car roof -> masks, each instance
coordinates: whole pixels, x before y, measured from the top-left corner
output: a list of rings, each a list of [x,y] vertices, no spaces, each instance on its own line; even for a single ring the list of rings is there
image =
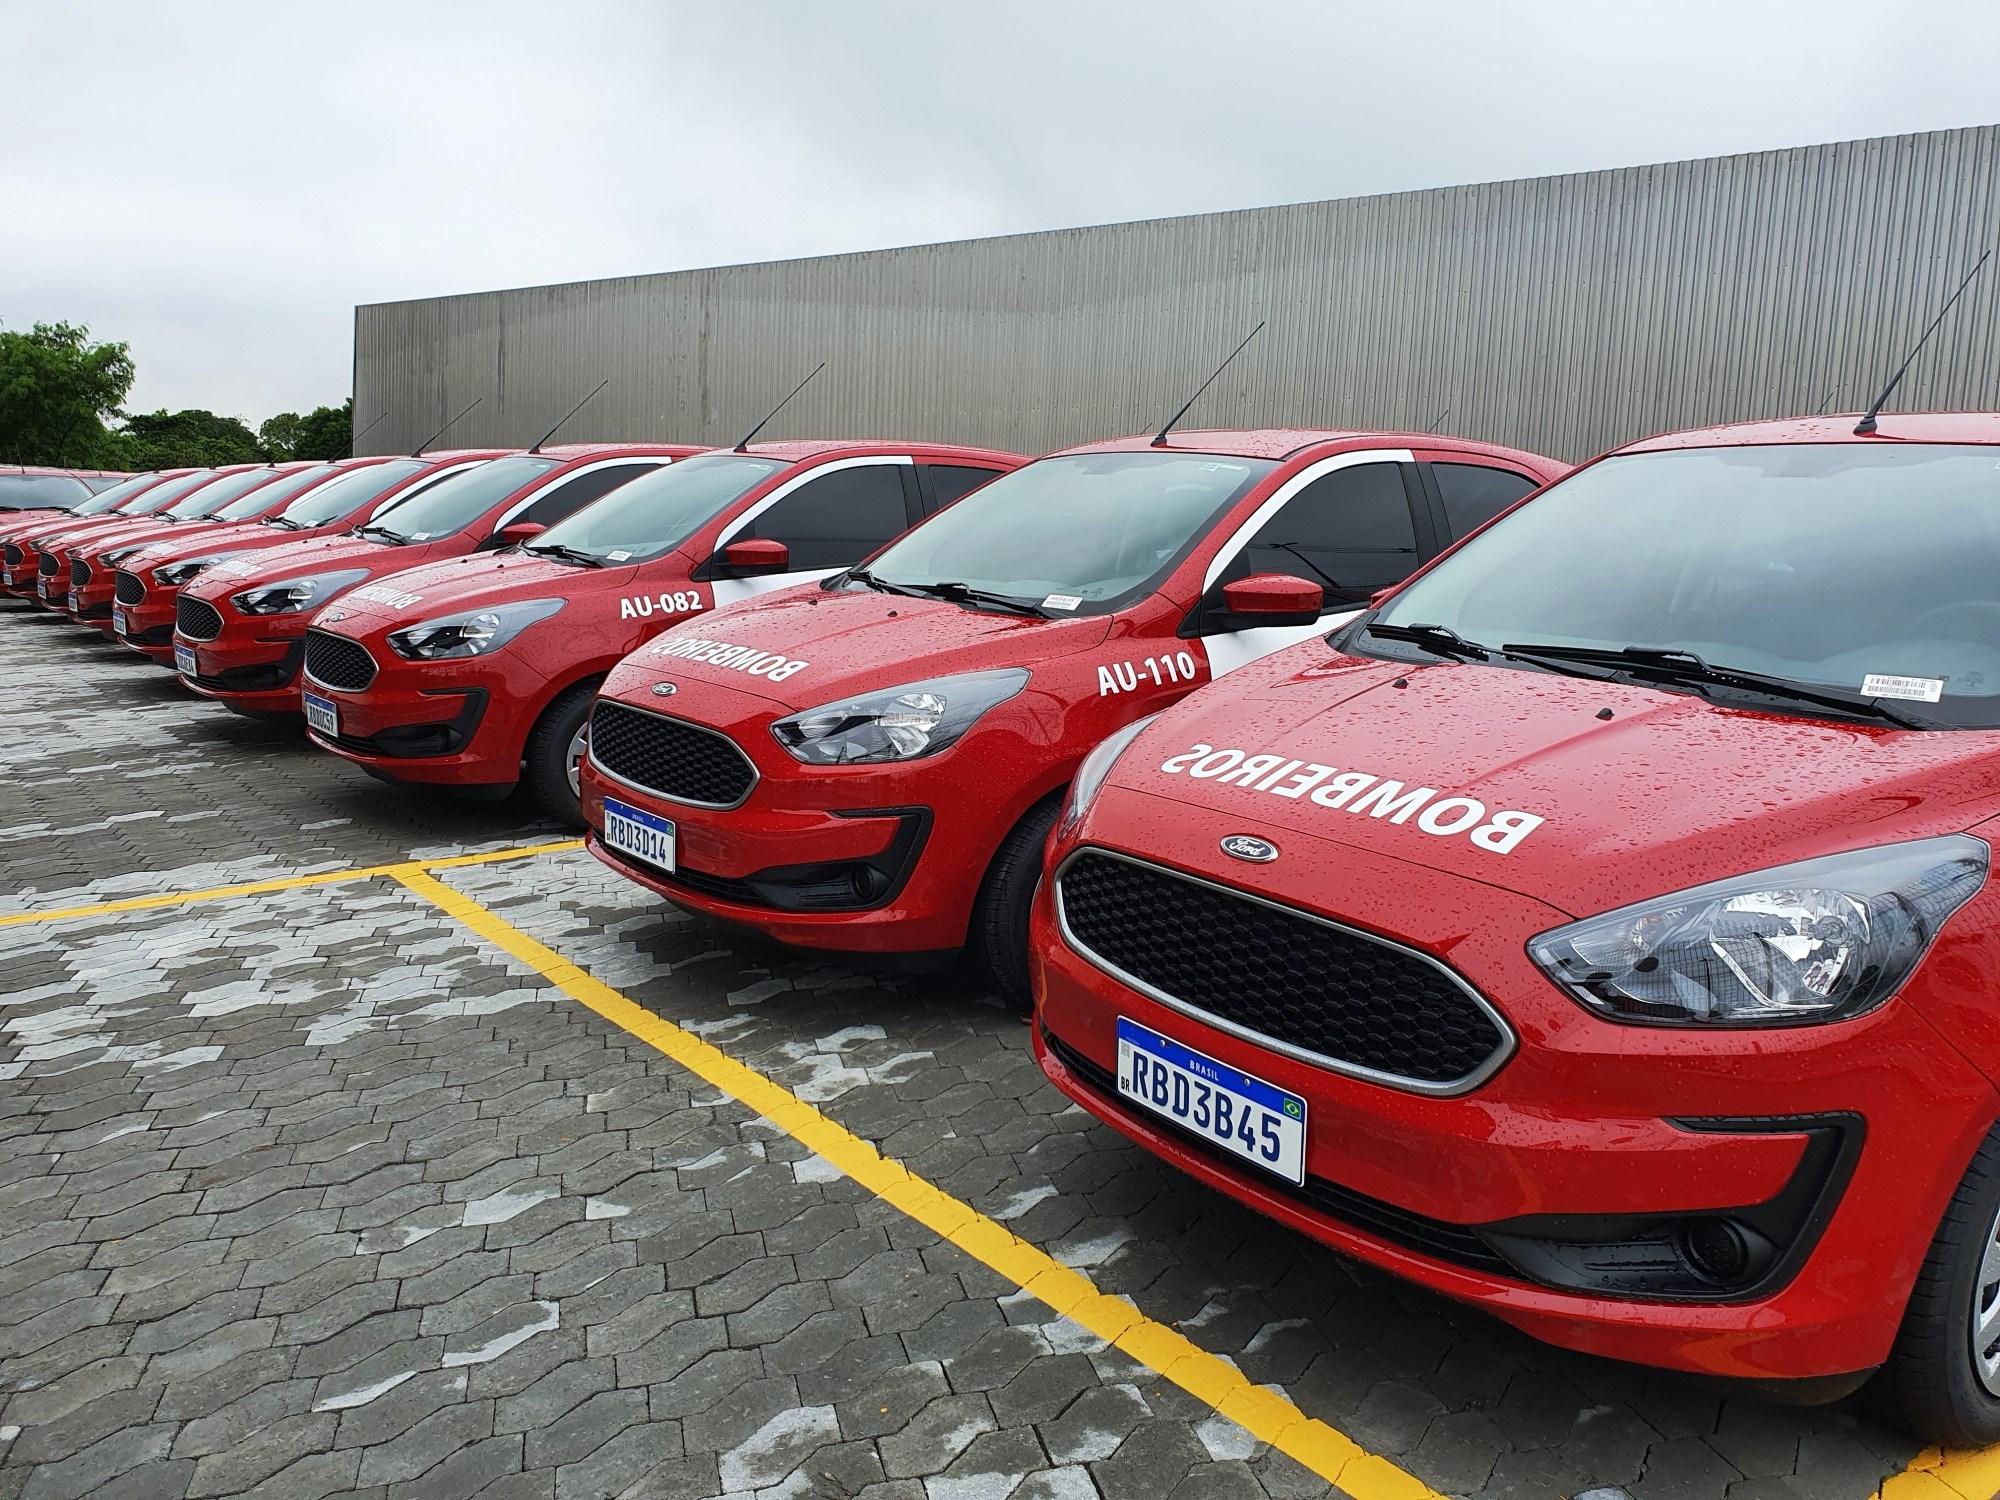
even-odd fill
[[[426,462],[436,463],[475,459],[486,460],[519,452],[522,450],[501,448],[478,448],[474,449],[431,449],[418,454],[389,454],[380,456],[392,459],[416,458]]]
[[[1022,455],[1001,450],[940,442],[881,438],[849,438],[845,439],[792,439],[753,443],[744,451],[753,456],[792,461],[820,457],[834,451],[851,450],[858,456],[885,453],[932,457],[957,457],[978,460],[997,460],[1016,465],[1024,460]]]
[[[1653,452],[1684,448],[1842,442],[1865,443],[1889,441],[1944,444],[2000,444],[2000,412],[1898,412],[1879,415],[1877,432],[1871,435],[1854,432],[1860,413],[1820,415],[1744,422],[1659,434],[1613,450],[1617,453]]]
[[[565,462],[594,457],[612,457],[621,455],[686,457],[706,450],[701,445],[607,441],[548,444],[537,450],[540,456],[555,458]]]
[[[1548,468],[1554,461],[1544,456],[1492,443],[1433,433],[1383,429],[1258,428],[1254,429],[1176,429],[1161,448],[1154,449],[1154,434],[1148,433],[1103,440],[1060,450],[1056,456],[1108,452],[1179,452],[1277,460],[1285,460],[1312,448],[1373,446],[1462,450],[1469,453],[1504,456]]]

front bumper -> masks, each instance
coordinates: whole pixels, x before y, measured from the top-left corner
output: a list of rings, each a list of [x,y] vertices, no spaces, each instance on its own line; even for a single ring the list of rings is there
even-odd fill
[[[457,785],[508,785],[517,781],[528,725],[518,724],[523,709],[506,674],[495,662],[473,658],[435,663],[410,663],[378,643],[363,643],[375,663],[375,675],[363,689],[332,688],[306,674],[301,688],[335,702],[340,720],[337,738],[309,728],[309,737],[322,748],[402,782]]]
[[[1286,838],[1287,865],[1258,872],[1259,895],[1309,911],[1308,891],[1340,892],[1340,921],[1387,936],[1453,967],[1497,1007],[1519,1038],[1513,1056],[1471,1091],[1442,1098],[1332,1071],[1243,1038],[1113,977],[1064,936],[1050,884],[1039,893],[1032,947],[1039,1012],[1035,1048],[1047,1075],[1077,1104],[1191,1175],[1332,1247],[1486,1310],[1548,1342],[1620,1359],[1722,1376],[1788,1380],[1848,1375],[1883,1361],[1944,1203],[1995,1114],[1994,1090],[1907,1000],[1842,1025],[1785,1032],[1695,1036],[1601,1022],[1568,1000],[1526,959],[1523,940],[1563,919],[1535,901],[1347,847],[1312,847],[1295,831]],[[1232,1157],[1116,1092],[1119,1016],[1306,1099],[1305,1185],[1297,1186]],[[1747,1216],[1793,1223],[1792,1242],[1754,1278],[1683,1294],[1636,1290],[1628,1228],[1739,1222]],[[1171,820],[1149,821],[1149,859],[1199,874],[1220,837],[1244,827],[1177,804]]]
[[[181,682],[195,692],[249,713],[301,713],[300,689],[304,620],[298,617],[242,617],[225,608],[223,630],[214,640],[193,641],[175,632],[171,648],[189,646],[195,650],[196,672],[180,671]]]

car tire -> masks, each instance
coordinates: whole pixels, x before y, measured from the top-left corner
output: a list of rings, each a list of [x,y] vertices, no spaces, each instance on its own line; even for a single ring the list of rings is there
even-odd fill
[[[1911,1434],[1949,1449],[1981,1448],[2000,1440],[2000,1369],[1990,1362],[1982,1379],[1980,1343],[2000,1338],[2000,1327],[1991,1328],[1986,1339],[1975,1339],[1974,1326],[1981,1310],[2000,1309],[2000,1127],[1994,1127],[1976,1153],[1946,1211],[1915,1282],[1895,1344],[1876,1382],[1890,1414]]]
[[[1028,953],[1029,917],[1042,872],[1044,852],[1061,805],[1061,793],[1037,803],[1004,838],[985,875],[973,911],[968,947],[975,975],[1015,1011],[1025,1014],[1034,1007]]]
[[[537,803],[551,818],[578,830],[585,826],[574,778],[582,734],[600,683],[595,680],[575,684],[558,695],[543,712],[528,737],[524,755],[523,780]]]

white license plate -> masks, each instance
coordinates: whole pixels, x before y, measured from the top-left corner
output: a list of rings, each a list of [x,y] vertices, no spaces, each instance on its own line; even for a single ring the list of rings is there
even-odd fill
[[[114,631],[121,636],[129,632],[127,612],[122,608],[114,607],[111,616]]]
[[[1118,1056],[1117,1087],[1120,1095],[1252,1164],[1297,1184],[1303,1184],[1307,1101],[1254,1076],[1239,1071],[1121,1016],[1117,1023]]]
[[[67,591],[66,599],[67,607],[72,613],[81,609],[81,598],[79,592],[73,588]]]
[[[174,649],[175,666],[178,672],[191,677],[199,675],[196,652],[192,646],[176,643]]]
[[[323,695],[307,690],[302,693],[305,719],[309,728],[325,736],[337,738],[340,732],[339,727],[338,707],[335,701]]]
[[[50,599],[51,589],[49,578],[37,576],[37,590],[39,597],[45,600]]]
[[[671,874],[676,868],[677,829],[674,822],[611,797],[605,797],[603,841],[609,847],[631,855]]]

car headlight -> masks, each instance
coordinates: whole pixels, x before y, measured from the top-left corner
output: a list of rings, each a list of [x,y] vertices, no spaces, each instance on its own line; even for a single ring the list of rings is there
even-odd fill
[[[155,582],[163,586],[176,587],[184,584],[204,568],[235,554],[224,553],[172,562],[153,569],[152,576]]]
[[[771,730],[785,750],[804,763],[823,765],[882,763],[914,759],[940,752],[961,738],[984,712],[1021,692],[1030,677],[1026,669],[1010,668],[929,679],[820,706],[781,720]]]
[[[127,558],[145,549],[143,544],[120,548],[101,554],[99,560],[106,565],[115,567]]]
[[[1653,1025],[1772,1027],[1848,1019],[1882,1004],[1905,983],[1945,920],[1982,887],[1991,860],[1987,844],[1969,835],[1953,835],[1823,857],[1720,881],[1589,918],[1541,935],[1527,945],[1531,958],[1576,1000],[1609,1019]]]
[[[1059,832],[1065,833],[1079,822],[1102,786],[1116,760],[1135,738],[1158,717],[1157,713],[1134,721],[1106,737],[1082,761],[1073,779],[1059,824]]]
[[[564,607],[564,599],[541,599],[501,605],[491,609],[464,612],[425,621],[390,633],[387,639],[393,650],[407,659],[428,660],[471,657],[496,650],[511,642],[524,628],[554,614]]]
[[[302,612],[318,607],[335,594],[369,577],[368,569],[348,569],[301,577],[278,584],[256,587],[232,596],[231,602],[241,612],[252,615],[272,615]]]

